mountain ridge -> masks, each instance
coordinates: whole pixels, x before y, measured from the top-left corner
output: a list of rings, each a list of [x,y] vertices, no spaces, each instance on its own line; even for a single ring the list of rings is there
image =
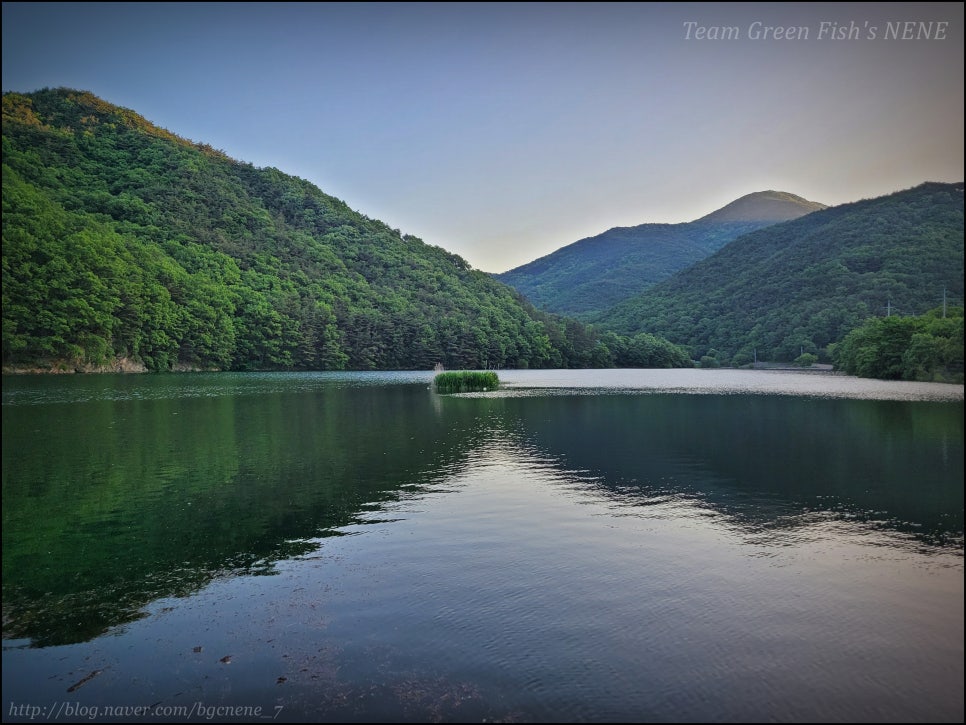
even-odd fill
[[[537,307],[586,320],[711,254],[742,234],[826,207],[786,192],[763,191],[746,195],[694,221],[674,224],[647,223],[630,227],[614,227],[598,235],[579,240],[526,264],[493,276],[515,288]]]
[[[592,322],[627,335],[640,327],[689,348],[695,357],[710,355],[723,363],[744,364],[759,359],[788,361],[808,352],[828,360],[828,347],[870,317],[889,314],[920,315],[942,304],[944,290],[951,304],[963,304],[963,183],[926,182],[915,187],[879,197],[836,206],[745,234],[706,258],[635,297],[595,316]]]

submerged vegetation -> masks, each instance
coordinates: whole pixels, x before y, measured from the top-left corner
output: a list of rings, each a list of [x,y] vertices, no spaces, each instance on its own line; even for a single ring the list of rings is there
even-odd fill
[[[437,392],[446,394],[453,393],[493,391],[499,389],[499,380],[497,374],[492,371],[452,371],[440,373],[434,378],[434,385]]]

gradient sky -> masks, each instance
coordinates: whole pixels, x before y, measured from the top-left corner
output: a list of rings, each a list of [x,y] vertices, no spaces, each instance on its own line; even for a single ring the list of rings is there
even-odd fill
[[[484,271],[502,272],[613,226],[690,221],[754,190],[777,189],[832,205],[885,194],[927,181],[963,181],[963,4],[507,4],[13,3],[3,2],[2,89],[23,92],[59,86],[88,90],[181,136],[220,148],[234,158],[304,177],[363,213],[454,252]],[[948,21],[945,39],[886,39],[887,21]],[[762,26],[805,27],[808,38],[775,40],[751,37]],[[855,25],[861,37],[837,40],[819,37],[821,21]],[[738,37],[719,40],[693,38],[698,27],[737,27]],[[686,22],[697,23],[688,40]]]

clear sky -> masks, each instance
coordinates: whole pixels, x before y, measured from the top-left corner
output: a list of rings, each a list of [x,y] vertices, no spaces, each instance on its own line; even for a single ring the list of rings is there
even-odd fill
[[[931,181],[963,181],[963,3],[710,4],[212,3],[2,3],[2,90],[23,92],[62,86],[90,91],[186,138],[211,144],[235,158],[306,178],[363,213],[454,252],[484,271],[502,272],[611,227],[695,219],[746,193],[775,188],[831,205],[872,197]]]

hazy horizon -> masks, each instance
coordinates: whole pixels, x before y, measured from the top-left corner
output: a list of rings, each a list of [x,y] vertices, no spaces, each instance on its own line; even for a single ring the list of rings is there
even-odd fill
[[[111,4],[3,3],[3,91],[28,92],[50,86],[89,91],[185,138],[217,147],[233,158],[305,178],[360,212],[465,257],[475,268],[503,272],[612,227],[695,220],[748,193],[776,189],[831,206],[886,194],[930,181],[963,182],[963,4],[559,4]]]

